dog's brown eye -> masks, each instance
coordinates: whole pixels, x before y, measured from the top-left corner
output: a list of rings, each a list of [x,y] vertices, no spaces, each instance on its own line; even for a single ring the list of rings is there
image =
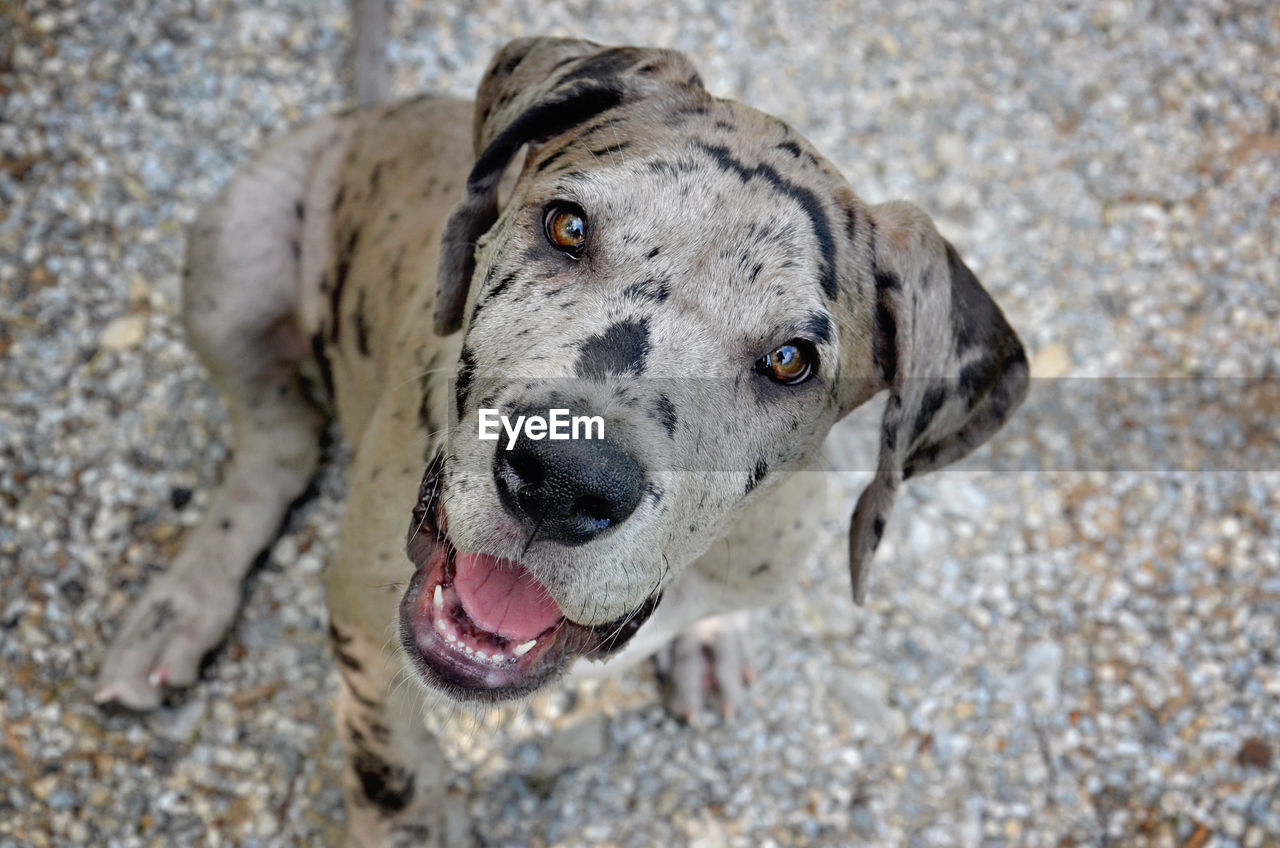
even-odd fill
[[[793,339],[757,360],[755,365],[756,371],[781,384],[788,385],[795,385],[803,382],[811,376],[817,364],[817,351],[810,342],[800,339]]]
[[[586,226],[585,214],[579,206],[566,203],[557,203],[548,207],[544,216],[544,231],[551,244],[575,259],[580,257],[586,240]]]

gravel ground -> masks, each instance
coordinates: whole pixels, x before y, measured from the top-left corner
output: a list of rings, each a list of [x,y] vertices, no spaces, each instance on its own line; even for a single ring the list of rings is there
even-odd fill
[[[459,788],[471,794],[477,844],[506,845],[1280,846],[1280,545],[1280,313],[1280,8],[1271,3],[1164,0],[1100,3],[995,0],[982,4],[763,2],[592,3],[477,0],[463,11],[419,0],[396,4],[396,90],[471,92],[490,52],[511,36],[547,31],[678,47],[694,55],[710,88],[782,116],[818,143],[871,202],[908,196],[928,208],[996,296],[1034,354],[1035,394],[1026,414],[964,470],[913,482],[892,517],[864,609],[851,607],[839,533],[861,473],[831,473],[838,496],[819,559],[797,571],[799,592],[759,618],[759,681],[735,722],[694,731],[666,718],[647,672],[480,721],[454,718]],[[337,0],[161,0],[145,4],[0,0],[0,830],[0,845],[331,845],[341,832],[340,757],[331,726],[334,685],[319,578],[340,510],[341,456],[257,573],[235,632],[194,693],[154,716],[103,715],[90,702],[91,680],[123,611],[200,514],[226,453],[228,422],[174,321],[184,225],[254,147],[291,124],[339,107],[349,26]],[[870,414],[842,426],[833,467],[865,467]],[[1194,451],[1142,462],[1107,452],[1121,437]],[[1217,390],[1216,406],[1175,402],[1192,384]],[[1048,378],[1157,377],[1143,383]],[[1047,402],[1074,385],[1066,411]],[[1133,397],[1098,387],[1143,385]]]

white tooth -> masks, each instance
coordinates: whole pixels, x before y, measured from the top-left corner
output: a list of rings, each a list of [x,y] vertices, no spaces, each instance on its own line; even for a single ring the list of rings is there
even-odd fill
[[[517,645],[512,651],[513,656],[517,658],[522,657],[536,645],[536,639]]]
[[[507,659],[506,655],[499,653],[494,653],[491,658],[493,660],[496,662],[501,662]]]
[[[448,634],[448,629],[446,623],[444,619],[436,619],[436,628],[443,634]]]
[[[487,653],[481,650],[477,650],[476,655],[481,659],[487,660],[489,658]]]
[[[455,635],[451,632],[446,632],[446,638],[449,643],[456,643],[457,639]]]
[[[443,605],[443,594],[441,585],[437,584],[434,591],[433,604],[436,609],[441,609]]]
[[[469,646],[464,646],[464,649],[466,653],[470,655],[474,655],[474,650],[468,645]]]

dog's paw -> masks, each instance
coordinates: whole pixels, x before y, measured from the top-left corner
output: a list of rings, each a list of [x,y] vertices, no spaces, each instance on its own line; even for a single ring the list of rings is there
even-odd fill
[[[754,680],[755,673],[750,661],[750,615],[744,611],[703,620],[679,635],[658,655],[659,672],[664,679],[664,693],[667,710],[675,717],[694,725],[718,701],[720,714],[726,719],[730,718],[745,702],[745,686]]]
[[[101,705],[114,704],[136,710],[150,710],[161,706],[167,691],[191,686],[198,678],[202,658],[221,641],[234,617],[238,601],[234,590],[222,591],[181,583],[166,575],[155,579],[129,612],[123,625],[108,649],[96,685],[94,700]]]

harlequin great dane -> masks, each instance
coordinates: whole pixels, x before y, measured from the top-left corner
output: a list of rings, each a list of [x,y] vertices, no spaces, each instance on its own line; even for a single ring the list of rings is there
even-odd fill
[[[417,719],[423,691],[387,685],[404,668],[427,690],[463,702],[517,698],[544,686],[572,665],[626,665],[683,633],[733,632],[707,623],[770,602],[789,586],[821,514],[822,475],[791,473],[812,461],[834,422],[886,389],[876,472],[853,512],[848,546],[856,600],[901,482],[960,458],[998,429],[1025,395],[1028,371],[1023,348],[997,306],[923,212],[908,203],[863,204],[831,164],[782,121],[707,93],[687,57],[672,51],[533,37],[508,43],[487,68],[475,104],[434,96],[351,111],[301,128],[262,154],[201,214],[191,233],[183,315],[191,342],[231,407],[235,449],[223,484],[168,572],[150,584],[106,656],[97,698],[136,708],[156,707],[165,689],[194,683],[201,658],[223,637],[235,615],[243,576],[313,472],[326,416],[303,388],[314,367],[354,456],[339,550],[326,575],[332,634],[342,680],[339,723],[349,758],[347,797],[352,842],[439,839],[444,775],[439,748]],[[602,420],[598,439],[550,440],[527,427],[494,443],[479,437],[479,410],[526,418],[558,408]]]

